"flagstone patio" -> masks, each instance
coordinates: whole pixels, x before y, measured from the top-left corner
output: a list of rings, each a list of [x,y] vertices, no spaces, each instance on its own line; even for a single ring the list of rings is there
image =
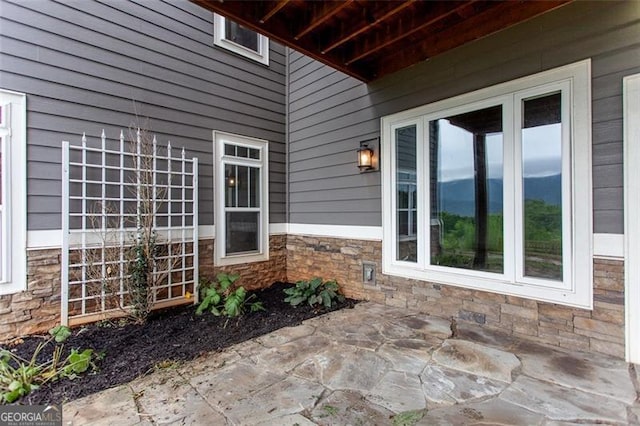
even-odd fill
[[[452,339],[449,321],[410,311],[367,302],[306,321],[300,326],[283,329],[190,362],[161,369],[127,384],[65,404],[63,409],[64,423],[71,425],[146,425],[177,424],[214,425],[458,425],[489,424],[508,425],[639,424],[638,377],[634,366],[617,359],[559,349],[509,337],[498,332],[465,324],[458,325],[458,336]]]

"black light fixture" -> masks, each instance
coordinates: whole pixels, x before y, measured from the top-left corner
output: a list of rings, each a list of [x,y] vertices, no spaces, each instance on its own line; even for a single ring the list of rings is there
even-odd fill
[[[361,173],[364,172],[377,170],[376,163],[375,152],[374,148],[376,144],[377,139],[360,142],[360,147],[357,151],[358,159],[358,167]]]

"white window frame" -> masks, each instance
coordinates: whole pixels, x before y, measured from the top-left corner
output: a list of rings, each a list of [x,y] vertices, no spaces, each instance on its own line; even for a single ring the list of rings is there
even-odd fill
[[[0,89],[0,104],[2,108],[2,122],[0,126],[0,133],[2,142],[2,202],[3,210],[0,233],[1,246],[0,259],[2,263],[0,274],[0,294],[10,294],[26,290],[27,286],[26,267],[26,194],[27,190],[26,165],[26,98],[25,94]]]
[[[381,118],[382,150],[388,153],[383,159],[383,273],[403,277],[529,298],[538,300],[589,309],[593,309],[592,235],[591,109],[590,59],[579,62],[391,115]],[[429,186],[429,153],[425,146],[428,139],[428,124],[430,120],[496,105],[503,104],[504,230],[504,269],[503,274],[431,265],[428,251],[430,234],[427,225],[430,205]],[[518,157],[521,140],[521,99],[562,90],[563,98],[562,122],[563,126],[562,200],[563,216],[563,282],[555,282],[523,276],[521,264],[522,249],[516,249],[516,244],[522,244],[522,237],[518,236],[516,218],[521,209],[515,201],[521,194],[521,188],[508,179],[508,175],[522,178],[521,164],[513,160]],[[396,261],[395,151],[394,136],[395,129],[416,124],[417,134],[417,167],[419,207],[418,224],[418,262]]]
[[[225,27],[226,18],[218,14],[214,14],[214,44],[240,55],[265,65],[269,65],[269,39],[265,36],[256,32],[258,36],[258,52],[255,51],[226,38],[226,25]]]
[[[222,266],[253,262],[269,260],[269,220],[268,167],[269,162],[268,155],[268,141],[219,131],[213,131],[214,155],[214,220],[216,231],[214,258],[216,266]],[[258,237],[258,252],[232,254],[226,255],[225,186],[225,164],[260,168],[260,215]],[[259,160],[225,155],[225,144],[229,144],[258,150],[260,154]]]

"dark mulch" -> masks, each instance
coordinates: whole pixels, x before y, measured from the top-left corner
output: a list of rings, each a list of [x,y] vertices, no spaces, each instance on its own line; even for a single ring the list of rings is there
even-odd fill
[[[230,319],[212,316],[209,312],[197,317],[193,305],[179,307],[152,314],[145,325],[128,324],[118,327],[117,322],[92,325],[74,330],[73,335],[64,343],[67,353],[71,348],[92,349],[96,352],[104,352],[104,359],[96,362],[99,371],[83,375],[73,380],[63,379],[46,385],[21,399],[20,404],[49,404],[60,403],[79,398],[132,380],[151,371],[161,361],[178,361],[191,360],[204,353],[221,349],[270,332],[283,327],[297,325],[306,319],[326,313],[326,309],[314,309],[306,305],[294,308],[283,301],[285,296],[283,290],[288,284],[276,283],[269,288],[255,292],[258,298],[267,310],[263,312],[249,313],[238,319]],[[30,337],[11,349],[23,357],[30,357],[37,344],[42,342],[42,338]],[[353,307],[356,301],[348,299],[335,308]],[[43,352],[43,357],[51,354],[51,350],[47,347]]]

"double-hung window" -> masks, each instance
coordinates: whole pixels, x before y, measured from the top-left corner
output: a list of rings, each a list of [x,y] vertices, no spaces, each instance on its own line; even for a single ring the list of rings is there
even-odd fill
[[[0,294],[9,294],[26,289],[26,254],[25,250],[26,236],[26,95],[0,89]]]
[[[258,62],[267,65],[269,64],[269,38],[247,28],[220,15],[214,14],[214,44]]]
[[[574,64],[382,118],[383,150],[391,154],[385,157],[383,193],[384,215],[384,273],[590,308],[592,303],[591,255],[590,62]]]
[[[261,140],[215,131],[214,136],[216,158],[215,167],[215,176],[216,206],[215,210],[216,242],[215,256],[217,265],[224,265],[266,260],[269,256],[268,233],[268,141]]]

